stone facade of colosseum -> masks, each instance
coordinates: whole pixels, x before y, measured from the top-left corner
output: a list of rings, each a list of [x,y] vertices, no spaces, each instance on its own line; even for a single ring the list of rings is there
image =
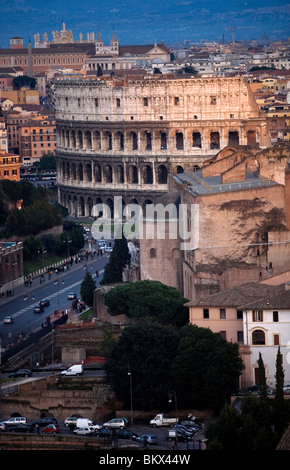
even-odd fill
[[[128,77],[105,79],[101,77],[73,78],[62,78],[54,81],[54,93],[57,133],[57,157],[59,201],[68,208],[70,214],[77,216],[90,216],[94,205],[104,203],[114,218],[124,216],[114,206],[114,195],[122,198],[122,208],[132,202],[142,206],[156,201],[158,197],[167,193],[169,176],[187,171],[195,171],[227,145],[265,148],[270,144],[266,129],[265,116],[259,109],[247,84],[241,77],[221,78],[179,78],[152,75],[141,78]]]

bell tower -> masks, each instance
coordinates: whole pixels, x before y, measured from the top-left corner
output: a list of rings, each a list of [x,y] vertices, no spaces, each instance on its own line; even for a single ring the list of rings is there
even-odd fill
[[[95,42],[95,51],[97,55],[101,53],[102,53],[103,49],[103,42],[99,29],[98,30],[97,40]]]
[[[110,50],[111,54],[119,56],[119,42],[116,36],[115,31],[113,26],[113,32],[112,37],[110,41]]]

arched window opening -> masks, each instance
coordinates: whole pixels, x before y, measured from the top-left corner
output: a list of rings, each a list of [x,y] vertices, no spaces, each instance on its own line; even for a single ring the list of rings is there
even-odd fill
[[[252,344],[255,345],[265,345],[265,333],[263,330],[257,329],[252,332]]]
[[[158,168],[158,184],[167,184],[167,181],[168,173],[167,169],[164,165],[160,165]]]
[[[201,136],[200,132],[193,132],[192,137],[192,146],[196,148],[200,148],[202,147],[201,142]]]
[[[143,183],[146,184],[152,184],[153,182],[153,174],[151,166],[147,165],[145,166],[144,166],[142,171],[143,177]]]
[[[218,132],[211,132],[210,137],[210,149],[219,149],[220,147],[220,137]]]
[[[176,149],[179,150],[183,150],[184,148],[184,144],[183,133],[179,132],[176,132]]]

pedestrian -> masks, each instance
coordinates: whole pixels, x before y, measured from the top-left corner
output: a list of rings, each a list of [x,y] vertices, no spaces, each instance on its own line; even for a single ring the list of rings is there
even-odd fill
[[[39,426],[40,425],[36,424],[36,429],[38,436],[39,434],[40,430],[39,432]]]

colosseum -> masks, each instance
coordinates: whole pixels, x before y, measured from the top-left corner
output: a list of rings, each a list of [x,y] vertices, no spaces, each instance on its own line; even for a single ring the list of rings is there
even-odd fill
[[[196,170],[226,146],[253,146],[263,148],[270,144],[266,129],[265,117],[258,107],[247,83],[242,77],[218,78],[192,78],[157,75],[149,75],[142,77],[107,77],[59,78],[54,81],[54,93],[57,134],[57,158],[59,202],[68,208],[69,214],[79,217],[91,215],[94,204],[106,204],[110,209],[114,218],[119,217],[114,207],[114,196],[121,196],[123,206],[133,203],[143,207],[167,192],[169,175]]]

